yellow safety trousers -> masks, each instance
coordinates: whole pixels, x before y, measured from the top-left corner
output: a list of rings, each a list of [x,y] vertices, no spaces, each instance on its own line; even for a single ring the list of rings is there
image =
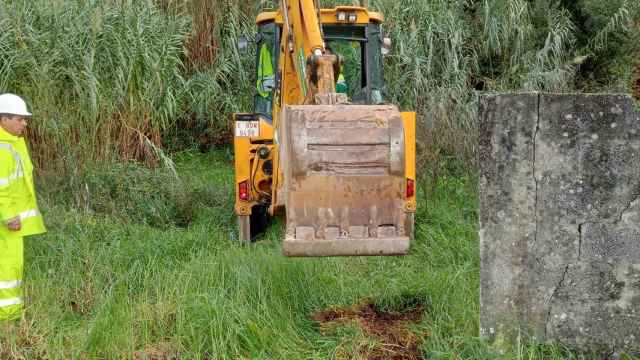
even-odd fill
[[[0,235],[0,321],[15,320],[21,318],[23,307],[23,285],[22,281],[23,277],[23,237],[18,234],[6,234]]]

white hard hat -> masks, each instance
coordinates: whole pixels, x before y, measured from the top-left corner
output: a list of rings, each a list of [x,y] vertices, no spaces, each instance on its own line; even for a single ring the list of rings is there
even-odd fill
[[[22,116],[28,117],[33,115],[27,111],[27,106],[24,100],[20,97],[16,95],[7,93],[0,95],[0,114],[6,114]]]

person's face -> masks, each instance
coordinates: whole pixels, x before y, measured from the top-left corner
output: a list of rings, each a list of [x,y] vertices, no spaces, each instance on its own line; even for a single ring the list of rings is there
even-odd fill
[[[4,130],[12,135],[17,136],[22,136],[27,126],[27,119],[26,117],[10,115],[3,115],[0,119],[0,124]]]

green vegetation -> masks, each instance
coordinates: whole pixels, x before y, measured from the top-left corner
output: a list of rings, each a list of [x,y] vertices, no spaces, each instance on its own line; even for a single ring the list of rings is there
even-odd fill
[[[419,113],[419,167],[421,180],[416,242],[411,256],[401,258],[287,259],[280,254],[281,223],[274,226],[254,246],[243,248],[235,244],[231,157],[228,147],[230,113],[250,110],[254,80],[254,54],[240,55],[234,47],[237,35],[254,35],[253,18],[261,9],[273,8],[277,1],[181,0],[0,0],[0,90],[25,95],[35,115],[29,136],[40,174],[41,203],[50,233],[27,241],[27,315],[16,331],[0,334],[0,359],[365,359],[376,343],[351,323],[324,333],[312,319],[313,313],[335,306],[352,306],[369,299],[382,309],[401,311],[419,302],[426,306],[424,319],[410,330],[424,341],[419,350],[429,359],[579,359],[563,348],[523,343],[504,355],[496,353],[478,338],[478,264],[475,115],[477,90],[486,91],[628,91],[632,85],[633,67],[640,43],[638,20],[638,1],[552,0],[369,0],[371,5],[386,15],[385,32],[394,40],[394,52],[384,61],[390,101]],[[219,148],[202,156],[193,151],[197,146]],[[352,1],[321,1],[325,6]]]
[[[243,248],[234,243],[233,199],[229,190],[233,174],[227,165],[231,160],[229,153],[217,152],[204,156],[185,153],[177,155],[177,169],[181,179],[158,187],[157,178],[173,177],[134,167],[128,171],[100,171],[100,186],[89,185],[89,192],[80,196],[46,190],[42,202],[50,233],[27,242],[27,314],[16,332],[0,335],[0,359],[141,359],[162,353],[153,359],[268,359],[364,359],[376,341],[363,336],[354,323],[340,324],[334,332],[324,333],[312,319],[312,314],[333,306],[350,306],[371,298],[382,310],[404,310],[421,302],[426,308],[423,321],[410,328],[424,343],[419,347],[427,359],[564,359],[571,354],[555,347],[524,346],[499,356],[478,339],[478,266],[476,181],[468,177],[442,177],[436,194],[419,193],[421,206],[417,220],[417,240],[411,256],[387,258],[291,259],[282,256],[279,241],[283,227],[275,225],[253,246]],[[197,210],[178,220],[183,196],[201,199]],[[150,193],[150,201],[143,201],[142,195],[130,188]],[[118,186],[125,181],[131,188]],[[122,211],[113,210],[125,204]]]

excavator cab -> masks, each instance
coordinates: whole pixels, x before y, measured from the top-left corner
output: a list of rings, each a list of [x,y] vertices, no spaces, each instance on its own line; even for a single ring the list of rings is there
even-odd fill
[[[329,48],[341,58],[342,65],[341,74],[344,78],[348,90],[347,94],[351,104],[368,105],[379,105],[385,102],[384,94],[385,90],[382,56],[383,41],[380,24],[374,23],[370,24],[331,24],[323,25],[324,40]],[[274,22],[269,21],[258,25],[256,40],[256,49],[257,89],[254,99],[254,109],[255,113],[271,114],[273,105],[273,92],[275,88],[275,82],[271,82],[271,69],[277,69],[279,57],[280,36],[281,30]],[[260,86],[264,84],[274,84],[269,92],[261,91]]]
[[[309,17],[303,19],[306,1],[293,1],[290,8],[300,11],[261,13],[257,20],[258,30],[256,38],[256,81],[253,113],[234,115],[235,136],[236,200],[235,210],[238,217],[240,241],[248,242],[265,223],[266,216],[286,215],[286,233],[282,248],[286,256],[312,256],[404,255],[408,252],[413,235],[415,204],[415,112],[399,112],[397,106],[386,104],[382,57],[385,42],[381,34],[382,16],[365,8],[347,6],[318,10],[318,28],[326,54],[334,54],[338,59],[333,79],[337,84],[344,81],[344,97],[330,95],[329,99],[344,99],[337,102],[324,103],[312,102],[312,56],[308,54],[300,26],[311,22]]]

